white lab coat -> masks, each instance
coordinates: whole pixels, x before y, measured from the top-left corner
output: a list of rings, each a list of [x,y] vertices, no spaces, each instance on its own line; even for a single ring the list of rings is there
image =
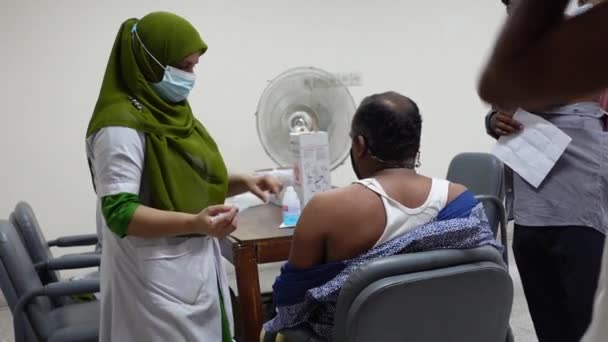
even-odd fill
[[[97,212],[98,230],[103,237],[101,273],[101,307],[100,342],[143,341],[149,342],[186,341],[222,341],[221,314],[219,300],[220,288],[232,331],[233,325],[228,282],[221,261],[221,253],[217,239],[209,237],[148,239],[133,237],[120,238],[106,227],[98,199]],[[98,198],[118,193],[125,192],[138,194],[144,162],[145,138],[143,134],[132,129],[120,127],[106,127],[87,140],[87,154],[92,163]]]

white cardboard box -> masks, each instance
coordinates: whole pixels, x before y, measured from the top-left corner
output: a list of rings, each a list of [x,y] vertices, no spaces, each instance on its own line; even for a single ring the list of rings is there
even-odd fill
[[[295,188],[300,198],[302,207],[317,193],[325,191],[331,188],[331,175],[328,136],[326,132],[308,132],[304,133],[291,133],[289,148],[296,158],[296,163],[294,166],[294,172]]]

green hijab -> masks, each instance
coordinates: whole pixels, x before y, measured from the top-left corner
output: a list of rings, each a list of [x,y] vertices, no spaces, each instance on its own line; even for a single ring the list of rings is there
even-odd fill
[[[142,196],[147,205],[158,209],[191,213],[196,213],[210,205],[223,203],[227,193],[228,177],[226,167],[215,142],[200,122],[194,118],[189,102],[169,103],[160,98],[149,84],[159,82],[163,76],[164,69],[149,56],[131,30],[137,22],[137,33],[141,41],[154,57],[164,65],[174,65],[190,54],[197,52],[204,53],[207,47],[194,27],[182,17],[166,12],[153,12],[140,19],[129,19],[122,24],[115,41],[106,70],[101,89],[87,132],[87,138],[105,127],[116,126],[127,127],[145,133],[146,139],[145,161],[142,179]]]

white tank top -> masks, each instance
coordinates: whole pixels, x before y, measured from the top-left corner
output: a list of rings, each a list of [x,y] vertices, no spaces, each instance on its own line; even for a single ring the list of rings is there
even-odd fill
[[[387,222],[382,235],[373,247],[376,247],[426,223],[437,217],[438,213],[445,207],[448,199],[449,181],[433,178],[431,188],[428,196],[425,202],[420,206],[416,208],[410,208],[405,206],[388,196],[378,181],[372,178],[367,178],[356,182],[375,192],[381,197],[385,210]]]

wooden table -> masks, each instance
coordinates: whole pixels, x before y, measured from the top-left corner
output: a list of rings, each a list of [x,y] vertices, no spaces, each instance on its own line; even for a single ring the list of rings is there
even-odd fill
[[[258,270],[258,264],[283,261],[288,259],[293,232],[293,228],[278,228],[282,221],[282,211],[280,207],[270,204],[247,209],[240,213],[238,219],[238,229],[227,238],[222,240],[222,255],[235,266],[235,270],[243,329],[244,342],[258,342],[263,322],[261,297]]]

